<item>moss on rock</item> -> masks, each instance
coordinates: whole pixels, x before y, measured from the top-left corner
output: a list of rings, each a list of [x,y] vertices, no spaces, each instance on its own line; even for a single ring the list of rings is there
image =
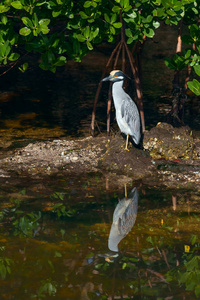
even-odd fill
[[[152,128],[149,132],[145,132],[143,144],[145,150],[148,150],[150,154],[153,159],[158,159],[163,158],[167,160],[182,159],[199,159],[198,153],[196,150],[196,146],[195,141],[192,136],[190,129],[187,127],[174,128],[172,125],[165,123],[158,123],[156,127]]]

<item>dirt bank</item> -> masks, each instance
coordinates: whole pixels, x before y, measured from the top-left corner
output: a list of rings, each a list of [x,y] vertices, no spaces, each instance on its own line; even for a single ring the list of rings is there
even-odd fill
[[[61,139],[33,142],[24,147],[2,153],[0,162],[1,166],[0,173],[1,177],[9,177],[13,174],[19,175],[46,176],[62,172],[77,175],[83,173],[99,172],[104,176],[110,177],[111,181],[119,180],[120,176],[129,180],[142,180],[146,183],[156,185],[162,185],[175,188],[180,187],[187,187],[193,185],[199,190],[200,176],[200,139],[192,137],[190,130],[187,128],[174,128],[170,125],[163,123],[159,123],[156,127],[144,134],[143,144],[143,148],[139,148],[129,145],[129,151],[124,151],[125,141],[121,135],[112,136],[108,140],[107,136],[89,137],[71,140]]]

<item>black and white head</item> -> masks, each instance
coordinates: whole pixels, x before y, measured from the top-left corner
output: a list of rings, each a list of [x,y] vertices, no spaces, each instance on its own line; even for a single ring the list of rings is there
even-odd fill
[[[122,71],[118,70],[114,70],[112,71],[111,71],[109,76],[104,78],[102,81],[109,81],[113,82],[122,81],[127,77]]]

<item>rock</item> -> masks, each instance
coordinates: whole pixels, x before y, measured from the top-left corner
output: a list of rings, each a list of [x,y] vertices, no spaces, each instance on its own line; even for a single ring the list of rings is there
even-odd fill
[[[190,129],[187,127],[174,128],[172,125],[165,123],[158,123],[156,127],[153,128],[149,131],[144,133],[144,138],[143,143],[144,149],[149,151],[150,154],[153,159],[159,159],[163,158],[167,160],[184,159],[199,159],[198,153],[196,149],[195,141],[190,133]]]
[[[118,174],[125,175],[133,177],[133,179],[138,179],[150,175],[155,168],[151,162],[151,159],[148,153],[144,151],[133,146],[130,146],[128,151],[125,150],[125,140],[123,140],[121,136],[117,136],[112,138],[107,146],[107,150],[103,157],[101,158],[99,166],[107,171],[114,172]]]

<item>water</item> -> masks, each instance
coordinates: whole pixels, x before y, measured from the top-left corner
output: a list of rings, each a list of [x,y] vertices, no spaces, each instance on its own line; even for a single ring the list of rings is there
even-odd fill
[[[200,195],[188,190],[182,191],[159,190],[145,186],[138,182],[126,186],[129,195],[133,190],[132,200],[121,200],[125,197],[123,188],[119,188],[115,191],[110,190],[103,178],[96,176],[67,179],[61,176],[57,178],[50,178],[44,181],[33,179],[24,178],[24,185],[16,177],[15,184],[2,179],[0,195],[1,199],[0,256],[0,299],[133,299],[196,299],[194,291],[199,285],[199,279],[194,280],[192,291],[186,291],[186,283],[180,283],[180,277],[186,270],[183,263],[197,256],[199,252],[199,242],[200,208],[199,201]],[[120,224],[116,219],[124,209],[129,223],[125,223],[125,216]],[[199,273],[198,263],[194,272]],[[112,218],[115,210],[114,224]],[[189,273],[193,272],[190,266]]]
[[[31,299],[68,299],[72,300],[105,299],[172,299],[176,300],[195,299],[200,296],[199,251],[200,194],[195,190],[163,190],[154,183],[154,187],[144,185],[141,181],[126,185],[128,194],[137,187],[138,197],[134,196],[132,201],[124,200],[125,192],[122,185],[110,186],[106,180],[97,174],[67,178],[63,175],[41,178],[22,177],[14,175],[8,178],[0,177],[0,299],[26,300]],[[97,86],[112,49],[104,46],[95,52],[90,53],[80,64],[70,62],[55,74],[39,70],[36,66],[37,62],[29,58],[30,67],[25,75],[13,69],[0,78],[0,107],[1,119],[0,142],[1,156],[8,156],[7,151],[17,149],[35,141],[86,136],[90,133],[91,114]],[[146,125],[148,129],[164,119],[171,106],[171,83],[173,79],[173,72],[164,67],[163,58],[174,54],[177,34],[172,27],[170,34],[165,32],[165,28],[161,28],[160,39],[148,42],[144,49],[142,61],[143,69],[143,85]],[[186,102],[185,117],[186,124],[191,126],[192,130],[199,129],[199,99],[190,96]],[[97,132],[106,132],[106,119],[107,87],[104,86],[98,102],[96,119],[98,124]],[[120,222],[117,217],[125,205],[125,216]],[[112,109],[112,130],[117,130]]]

